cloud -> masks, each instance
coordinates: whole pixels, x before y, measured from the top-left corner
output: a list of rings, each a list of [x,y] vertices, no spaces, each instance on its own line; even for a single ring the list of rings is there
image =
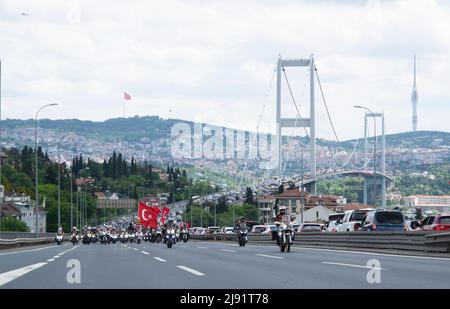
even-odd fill
[[[450,75],[450,9],[444,2],[431,0],[363,1],[132,1],[53,1],[9,0],[0,2],[0,55],[3,66],[3,116],[11,118],[30,118],[41,104],[57,100],[61,105],[44,113],[51,118],[74,118],[98,120],[122,116],[123,104],[121,97],[125,89],[134,98],[126,107],[127,115],[153,115],[191,120],[199,117],[206,122],[244,129],[255,130],[264,105],[263,122],[273,122],[275,117],[275,83],[268,87],[278,53],[285,57],[308,57],[314,53],[329,108],[341,139],[362,136],[362,113],[351,107],[356,104],[366,105],[374,110],[385,112],[388,134],[411,130],[412,57],[418,55],[419,129],[450,131],[447,119],[450,112]],[[303,115],[308,112],[307,89],[304,85],[305,71],[289,69],[288,73]],[[320,96],[316,86],[318,137],[334,138]],[[31,16],[22,16],[19,12],[25,12]]]

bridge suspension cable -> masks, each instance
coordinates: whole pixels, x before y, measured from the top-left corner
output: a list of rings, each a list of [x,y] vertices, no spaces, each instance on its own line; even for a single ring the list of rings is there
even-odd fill
[[[331,116],[329,112],[322,87],[318,73],[317,67],[314,64],[314,68],[316,75],[318,83],[322,98],[323,102],[324,103],[328,118],[335,136],[337,142],[339,142],[339,139],[336,132]]]
[[[257,124],[256,131],[257,135],[259,133],[259,129],[262,118],[269,96],[270,89],[272,88],[273,82],[277,68],[278,62],[281,55],[278,55],[271,77],[267,90],[266,94],[265,94],[263,106],[260,113]],[[245,161],[244,167],[239,183],[239,189],[243,188],[242,187],[242,182],[247,170],[249,158],[255,142],[257,138],[253,139],[255,140],[250,140],[249,150],[249,154]]]

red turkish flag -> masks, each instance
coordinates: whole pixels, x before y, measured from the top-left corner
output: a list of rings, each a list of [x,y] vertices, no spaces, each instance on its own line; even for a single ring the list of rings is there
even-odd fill
[[[161,221],[163,225],[165,224],[166,216],[170,213],[170,209],[166,207],[163,207],[162,212],[162,214]]]
[[[128,93],[124,92],[124,100],[131,100],[131,97]]]
[[[141,202],[139,202],[139,207],[138,212],[139,210],[139,215],[140,223],[145,226],[148,226],[152,228],[157,228],[157,218],[160,211],[161,210],[157,207],[152,207],[148,206]]]

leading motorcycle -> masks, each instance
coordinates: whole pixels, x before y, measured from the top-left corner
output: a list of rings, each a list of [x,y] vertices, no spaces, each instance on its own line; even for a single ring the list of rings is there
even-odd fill
[[[278,226],[278,237],[277,241],[280,248],[281,252],[290,252],[290,248],[293,242],[293,230],[291,226],[285,223],[276,222],[275,224]]]
[[[245,246],[245,245],[248,241],[248,235],[247,237],[248,231],[247,229],[238,229],[237,233],[237,237],[239,245],[240,246]]]
[[[56,241],[58,245],[62,245],[61,244],[63,241],[63,234],[61,234],[57,233],[55,237],[55,241]]]
[[[177,243],[176,242],[175,231],[175,229],[171,228],[166,231],[165,240],[166,243],[168,248],[171,248],[173,244]]]

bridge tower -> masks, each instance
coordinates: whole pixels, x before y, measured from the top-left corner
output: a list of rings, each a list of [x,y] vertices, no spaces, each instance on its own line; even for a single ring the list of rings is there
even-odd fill
[[[310,161],[311,177],[316,178],[316,152],[315,129],[315,111],[314,88],[314,71],[315,73],[314,59],[313,55],[308,59],[285,59],[279,58],[277,66],[277,83],[276,112],[276,116],[278,152],[278,163],[277,172],[280,177],[282,176],[282,168],[283,164],[282,155],[282,128],[310,127]],[[282,70],[287,67],[309,67],[310,71],[310,113],[309,118],[286,118],[281,118],[281,78]],[[316,187],[314,182],[310,190],[312,194],[316,194]]]
[[[381,193],[382,207],[386,207],[386,179],[384,176],[386,172],[385,151],[385,124],[384,113],[375,113],[372,115],[376,118],[373,119],[375,122],[377,117],[381,118],[382,122],[382,133],[381,131],[382,138],[381,142],[382,144],[381,151],[382,149],[381,160],[381,175],[380,179],[381,183]],[[367,119],[372,117],[371,113],[366,113],[364,119],[364,148],[363,155],[365,167],[364,165],[364,171],[368,172],[367,162],[368,158],[368,123]],[[373,182],[372,178],[365,177],[364,180],[363,199],[363,203],[367,205],[367,200],[368,198],[367,193],[367,189],[369,182]],[[374,185],[375,187],[378,183],[378,179]],[[373,142],[375,143],[376,138]],[[374,195],[374,199],[376,198]]]

